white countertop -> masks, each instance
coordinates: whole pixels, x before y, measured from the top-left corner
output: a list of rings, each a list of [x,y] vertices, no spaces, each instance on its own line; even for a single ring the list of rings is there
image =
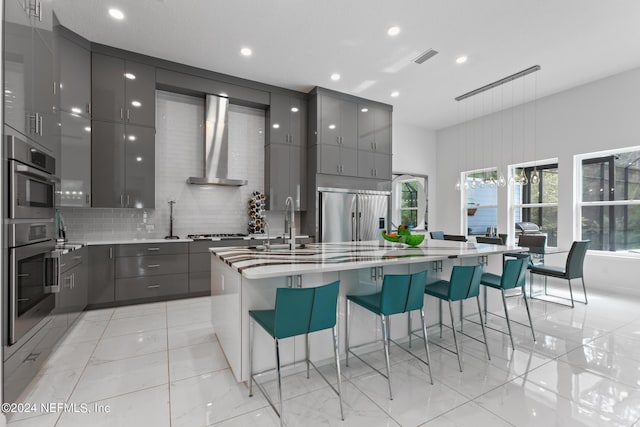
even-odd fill
[[[213,257],[217,257],[240,273],[247,279],[257,279],[305,274],[309,273],[339,271],[379,266],[425,262],[455,258],[481,256],[511,252],[519,252],[526,249],[518,247],[436,240],[427,240],[414,249],[401,244],[392,244],[375,241],[311,244],[306,245],[305,248],[292,251],[288,249],[275,249],[268,251],[252,249],[245,247],[226,247],[210,248]]]
[[[213,238],[209,240],[203,240],[201,239],[195,240],[187,238],[175,239],[151,238],[140,238],[126,239],[121,239],[92,240],[86,241],[71,241],[66,244],[79,244],[88,246],[105,245],[136,244],[141,244],[152,243],[154,244],[161,243],[190,242],[197,241],[221,241],[221,238]],[[264,235],[251,235],[244,237],[239,237],[234,240],[265,240],[268,238]],[[282,238],[282,235],[271,235],[270,240]],[[298,239],[309,238],[309,235],[300,235],[295,237]]]

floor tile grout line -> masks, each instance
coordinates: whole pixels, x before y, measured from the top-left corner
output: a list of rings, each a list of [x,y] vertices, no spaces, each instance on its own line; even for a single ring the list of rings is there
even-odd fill
[[[168,305],[169,304],[165,303],[165,325],[167,326],[166,331],[166,353],[168,382],[167,386],[168,394],[169,402],[168,400],[169,412],[169,426],[171,427],[173,423],[172,418],[172,412],[171,389],[171,368],[170,370],[171,363],[170,358],[169,339],[168,316],[169,318],[168,311]]]
[[[105,332],[108,326],[115,311],[113,311],[108,319],[104,329],[101,334],[89,358],[82,369],[67,399],[66,398],[66,403],[70,403],[69,402],[75,391],[86,370],[88,365],[104,335]],[[57,427],[62,417],[63,413],[61,413],[53,427]]]

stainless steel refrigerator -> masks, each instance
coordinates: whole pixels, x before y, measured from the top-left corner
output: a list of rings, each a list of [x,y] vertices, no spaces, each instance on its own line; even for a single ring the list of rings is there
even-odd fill
[[[381,229],[387,229],[390,193],[381,191],[366,191],[362,192],[350,190],[326,190],[319,193],[320,210],[320,233],[322,242],[341,242],[356,241],[379,240]]]

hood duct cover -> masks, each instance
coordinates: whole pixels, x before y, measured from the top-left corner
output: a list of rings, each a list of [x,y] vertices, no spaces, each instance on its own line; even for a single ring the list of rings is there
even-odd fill
[[[247,185],[247,180],[235,179],[228,178],[228,111],[229,101],[227,98],[210,95],[206,95],[205,124],[204,165],[203,177],[189,177],[186,183],[198,185],[216,185],[239,186]]]

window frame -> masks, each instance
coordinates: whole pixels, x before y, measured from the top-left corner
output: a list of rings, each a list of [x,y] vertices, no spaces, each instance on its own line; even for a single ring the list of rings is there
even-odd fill
[[[608,211],[609,218],[615,218],[615,208],[618,206],[636,206],[640,205],[640,199],[615,200],[615,160],[614,156],[618,154],[640,151],[640,146],[632,146],[622,148],[590,153],[586,153],[574,156],[575,161],[574,165],[576,172],[575,174],[576,178],[575,186],[576,196],[576,214],[575,221],[574,238],[581,239],[583,234],[583,207],[598,207],[609,208]],[[584,187],[583,164],[608,163],[609,169],[607,178],[610,186],[613,181],[613,188],[610,187],[607,200],[587,201],[583,201],[584,191]],[[616,250],[616,241],[615,237],[616,229],[616,221],[609,220],[608,241],[610,250],[600,249],[590,249],[590,251],[611,256],[627,256],[635,253],[636,249],[628,249]],[[624,239],[624,246],[627,247],[627,236],[625,232]],[[625,184],[628,188],[628,179]]]
[[[495,174],[497,179],[498,173],[498,169],[496,165],[495,167],[491,167],[465,171],[461,172],[461,183],[464,183],[461,187],[461,203],[462,207],[461,211],[462,225],[461,234],[467,237],[479,235],[481,234],[469,234],[468,213],[468,199],[470,186],[466,185],[469,175],[484,173]],[[473,209],[496,209],[496,222],[492,225],[498,226],[500,205],[499,204],[499,196],[498,187],[496,183],[495,187],[496,195],[496,204],[475,205]]]

